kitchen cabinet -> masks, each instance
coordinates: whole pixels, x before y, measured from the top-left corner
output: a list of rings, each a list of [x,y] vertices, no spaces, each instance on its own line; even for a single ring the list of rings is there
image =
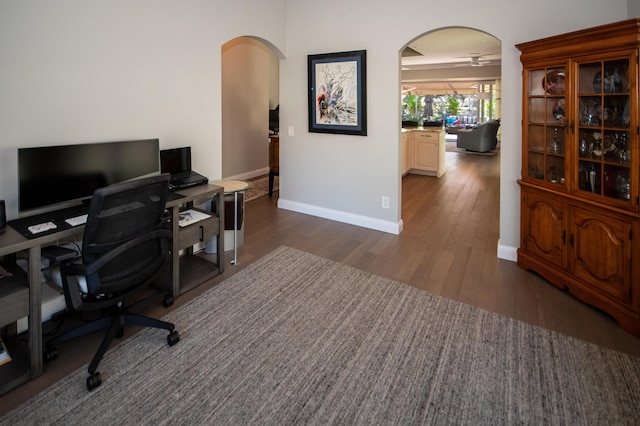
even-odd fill
[[[445,159],[446,153],[445,130],[439,127],[430,128],[426,127],[413,130],[403,130],[402,137],[402,155],[403,161],[402,174],[410,173],[427,175],[441,177],[446,171],[446,164]]]

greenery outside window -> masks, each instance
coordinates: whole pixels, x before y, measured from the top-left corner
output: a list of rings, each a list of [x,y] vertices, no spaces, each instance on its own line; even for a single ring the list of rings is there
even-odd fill
[[[402,96],[402,121],[415,121],[420,125],[426,121],[444,121],[447,126],[467,126],[485,122],[494,119],[496,108],[495,104],[496,100],[494,84],[478,84],[476,93],[448,95],[434,95],[407,93]]]

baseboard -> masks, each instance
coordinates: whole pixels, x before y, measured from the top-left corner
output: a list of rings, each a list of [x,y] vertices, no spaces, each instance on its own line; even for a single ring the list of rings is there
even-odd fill
[[[403,231],[403,221],[401,220],[397,223],[375,219],[368,217],[320,207],[279,198],[278,201],[278,207],[284,209],[337,221],[393,234],[398,235]],[[515,262],[517,261],[517,247],[502,245],[498,240],[497,255],[498,258]]]
[[[320,207],[279,198],[278,201],[278,207],[284,209],[332,220],[353,225],[359,226],[384,232],[399,235],[403,228],[403,224],[402,219],[397,223],[344,212]]]
[[[498,240],[497,256],[498,258],[515,262],[517,262],[517,248],[515,247],[502,245]]]
[[[248,180],[257,177],[267,175],[269,172],[269,167],[264,167],[266,168],[263,168],[228,177],[225,177],[224,180]]]

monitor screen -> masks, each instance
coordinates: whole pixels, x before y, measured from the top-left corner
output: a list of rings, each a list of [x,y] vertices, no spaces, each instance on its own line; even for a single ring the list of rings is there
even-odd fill
[[[169,173],[173,175],[191,171],[192,166],[191,163],[191,151],[190,147],[182,147],[180,148],[169,149],[160,151],[161,173]]]
[[[23,213],[41,211],[57,208],[61,208],[91,197],[96,189],[116,183],[159,173],[159,139],[154,139],[141,140],[27,148],[18,148],[18,185],[19,211]]]

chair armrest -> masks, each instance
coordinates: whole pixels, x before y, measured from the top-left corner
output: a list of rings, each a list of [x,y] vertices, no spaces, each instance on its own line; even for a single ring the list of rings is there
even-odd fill
[[[75,275],[90,275],[96,273],[103,267],[117,257],[128,251],[132,248],[145,242],[159,238],[173,239],[171,230],[165,229],[159,229],[140,236],[121,245],[110,251],[90,264],[67,263],[60,266],[64,274],[72,276]]]

